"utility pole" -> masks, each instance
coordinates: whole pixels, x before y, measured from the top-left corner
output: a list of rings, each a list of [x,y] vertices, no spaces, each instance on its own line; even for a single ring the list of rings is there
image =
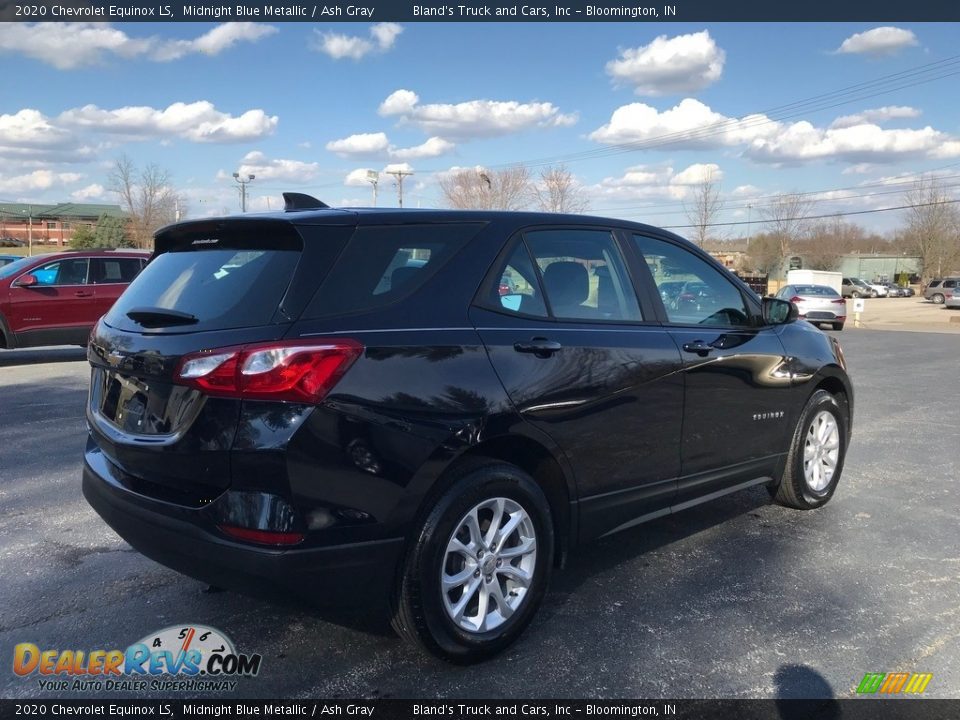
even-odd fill
[[[373,207],[377,207],[377,200],[379,176],[379,172],[372,170],[368,170],[366,174],[367,181],[372,184],[373,200]]]
[[[246,201],[247,191],[246,186],[255,179],[255,175],[249,174],[246,179],[241,179],[239,172],[234,172],[233,177],[240,186],[241,204],[241,209],[244,214],[246,211]]]
[[[403,181],[405,177],[415,174],[411,171],[406,171],[397,169],[399,170],[386,171],[386,174],[393,175],[398,189],[398,206],[402,208],[403,206]]]
[[[33,252],[32,251],[33,242],[32,233],[32,205],[28,205],[28,255],[32,256]]]

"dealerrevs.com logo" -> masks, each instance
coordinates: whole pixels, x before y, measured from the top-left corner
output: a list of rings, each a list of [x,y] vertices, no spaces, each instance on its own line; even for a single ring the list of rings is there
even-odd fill
[[[170,626],[147,636],[123,650],[115,649],[76,650],[72,649],[42,649],[34,643],[20,643],[14,647],[13,672],[23,677],[36,677],[42,691],[231,691],[236,689],[238,677],[254,677],[259,673],[262,657],[258,654],[242,654],[237,652],[231,640],[223,633],[213,628],[199,625]]]

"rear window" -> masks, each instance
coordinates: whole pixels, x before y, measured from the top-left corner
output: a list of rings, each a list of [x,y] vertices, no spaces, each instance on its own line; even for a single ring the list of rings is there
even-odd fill
[[[425,284],[439,269],[481,229],[482,224],[456,224],[381,226],[359,227],[339,257],[305,312],[304,317],[313,318],[367,311],[388,305],[412,294]]]
[[[133,331],[143,331],[144,327],[127,317],[126,313],[135,308],[158,308],[192,315],[198,319],[197,323],[173,327],[177,332],[226,329],[266,325],[270,323],[289,285],[301,253],[295,250],[264,250],[217,248],[174,251],[158,255],[135,279],[107,315],[106,322],[111,326]]]

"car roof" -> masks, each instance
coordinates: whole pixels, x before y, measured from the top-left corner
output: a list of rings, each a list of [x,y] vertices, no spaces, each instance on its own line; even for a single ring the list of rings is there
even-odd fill
[[[224,224],[261,221],[266,222],[282,221],[298,225],[330,225],[417,224],[467,222],[500,222],[519,228],[529,225],[548,224],[557,225],[614,226],[634,229],[643,232],[655,232],[683,240],[680,236],[655,226],[621,219],[586,215],[524,211],[397,208],[341,207],[259,213],[251,213],[185,221],[162,228],[155,233],[158,237],[174,231],[195,231],[212,230]]]

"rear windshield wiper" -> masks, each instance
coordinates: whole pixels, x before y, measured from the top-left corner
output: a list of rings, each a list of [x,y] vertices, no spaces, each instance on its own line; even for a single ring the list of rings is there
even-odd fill
[[[126,316],[144,327],[158,327],[195,324],[200,320],[191,314],[174,310],[155,307],[135,307],[126,312]]]

